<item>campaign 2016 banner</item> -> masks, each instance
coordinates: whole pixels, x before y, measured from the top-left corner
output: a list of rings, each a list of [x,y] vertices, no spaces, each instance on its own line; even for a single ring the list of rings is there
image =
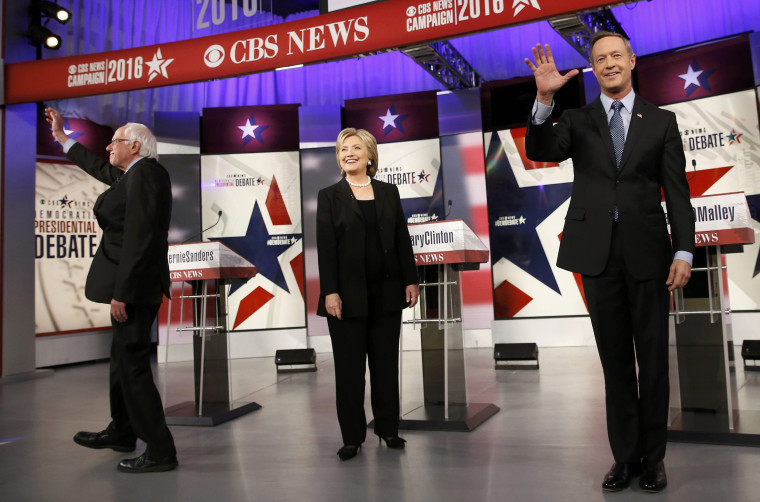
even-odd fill
[[[244,283],[230,285],[228,293],[228,331],[305,327],[304,275],[299,151],[201,156],[201,171],[202,224],[204,228],[220,222],[204,233],[204,239],[219,241],[257,267],[257,275]]]
[[[686,157],[687,173],[692,197],[739,192],[743,192],[756,218],[760,207],[760,134],[757,107],[757,96],[755,88],[730,94],[705,98],[664,106],[676,114]],[[742,252],[727,255],[728,282],[732,310],[760,310],[760,244],[756,238],[755,243],[745,245]],[[754,218],[751,222],[756,236],[760,236],[760,222]]]
[[[107,52],[9,64],[5,66],[5,103],[12,104],[108,93],[209,80],[272,70],[276,68],[327,61],[386,49],[395,48],[554,17],[560,14],[585,11],[607,5],[609,1],[595,0],[452,0],[386,0],[313,17],[257,28],[143,47]]]
[[[565,316],[587,314],[579,282],[572,274],[557,267],[556,262],[562,230],[571,192],[572,166],[570,160],[560,163],[534,163],[526,159],[524,142],[525,128],[484,133],[484,146],[486,150],[486,187],[487,191],[495,318]]]

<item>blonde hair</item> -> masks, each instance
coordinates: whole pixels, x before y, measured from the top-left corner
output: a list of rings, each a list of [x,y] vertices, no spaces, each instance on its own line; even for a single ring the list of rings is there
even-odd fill
[[[343,144],[349,137],[356,136],[363,142],[368,152],[369,160],[366,170],[368,176],[373,177],[377,173],[378,165],[378,153],[377,142],[374,136],[369,132],[363,129],[345,128],[339,134],[336,141],[336,159],[340,169],[340,151]],[[347,174],[341,169],[341,177],[345,178]]]

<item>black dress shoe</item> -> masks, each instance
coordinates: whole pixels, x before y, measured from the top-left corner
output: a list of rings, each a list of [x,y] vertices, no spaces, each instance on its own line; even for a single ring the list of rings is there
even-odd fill
[[[119,471],[131,473],[161,472],[175,469],[179,465],[175,454],[162,459],[152,459],[147,452],[136,458],[122,460],[117,467]]]
[[[361,446],[349,445],[344,445],[337,453],[341,461],[345,461],[355,457],[361,449]]]
[[[641,489],[648,492],[655,493],[662,491],[667,485],[667,479],[663,461],[660,461],[651,466],[645,465],[639,481],[639,485]]]
[[[639,475],[640,471],[640,465],[636,463],[615,463],[606,475],[602,485],[603,490],[613,492],[619,491],[627,488],[630,484],[631,477]]]
[[[73,439],[77,444],[85,447],[95,449],[105,449],[109,448],[118,452],[130,452],[135,450],[136,446],[136,439],[127,439],[118,437],[113,431],[107,429],[100,432],[87,432],[83,431],[76,433]]]

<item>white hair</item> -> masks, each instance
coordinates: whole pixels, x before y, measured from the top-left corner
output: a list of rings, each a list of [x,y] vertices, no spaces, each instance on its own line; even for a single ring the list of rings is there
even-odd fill
[[[156,139],[152,132],[148,128],[148,127],[140,123],[127,123],[124,127],[124,135],[131,141],[139,141],[141,146],[140,148],[139,155],[145,157],[157,159],[158,157]]]

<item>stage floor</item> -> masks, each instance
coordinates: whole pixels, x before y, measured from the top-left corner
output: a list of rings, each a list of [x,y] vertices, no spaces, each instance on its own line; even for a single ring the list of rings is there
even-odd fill
[[[358,458],[342,463],[335,454],[341,444],[334,403],[334,374],[331,354],[318,354],[317,372],[276,374],[273,357],[235,361],[233,368],[233,391],[236,397],[257,401],[263,408],[216,427],[172,426],[181,466],[175,471],[137,476],[117,472],[117,461],[135,454],[120,454],[107,450],[90,450],[77,446],[70,438],[79,430],[101,430],[108,422],[108,364],[102,362],[58,368],[52,377],[0,385],[0,501],[94,501],[216,501],[403,502],[563,501],[644,500],[638,486],[617,494],[603,494],[599,485],[612,460],[606,438],[601,370],[595,347],[540,348],[540,370],[493,370],[492,348],[466,350],[469,401],[495,404],[501,410],[471,432],[401,431],[408,442],[404,452],[379,447],[371,431]],[[669,442],[666,463],[670,486],[656,499],[680,501],[756,501],[760,492],[760,450],[750,447]],[[192,392],[189,363],[174,363],[157,371],[159,391],[167,379],[167,406],[181,402]],[[760,410],[760,374],[745,375],[737,369],[742,407]],[[405,408],[415,406],[415,376],[419,380],[419,352],[404,354]],[[366,409],[371,420],[368,392]]]

